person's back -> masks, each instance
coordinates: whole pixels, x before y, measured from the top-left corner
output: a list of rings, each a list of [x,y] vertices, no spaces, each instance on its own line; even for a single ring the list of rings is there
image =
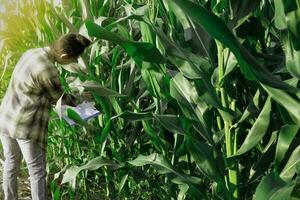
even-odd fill
[[[30,49],[23,54],[15,67],[8,87],[0,108],[0,127],[3,133],[13,138],[42,140],[38,143],[42,143],[43,138],[37,138],[46,134],[47,130],[48,117],[44,113],[50,109],[50,99],[46,93],[44,84],[40,77],[43,76],[58,76],[57,71],[53,63],[49,61],[47,52],[50,48],[38,48],[34,49]]]
[[[91,42],[82,36],[74,33],[71,33],[63,36],[52,45],[50,47],[31,49],[25,52],[15,67],[7,90],[0,107],[0,137],[2,144],[5,160],[3,166],[3,187],[5,200],[17,200],[17,176],[20,169],[20,164],[23,156],[27,165],[30,177],[32,200],[43,200],[47,199],[46,174],[46,156],[47,134],[50,105],[56,102],[63,93],[63,90],[60,84],[58,71],[53,63],[67,64],[76,61],[78,57]]]

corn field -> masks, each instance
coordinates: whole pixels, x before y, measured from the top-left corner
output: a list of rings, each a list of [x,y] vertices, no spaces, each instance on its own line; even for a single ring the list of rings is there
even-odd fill
[[[62,84],[67,93],[90,93],[97,108],[101,113],[97,118],[87,121],[82,120],[75,112],[68,112],[68,116],[78,123],[71,127],[52,110],[51,115],[47,153],[49,194],[53,200],[64,199],[151,199],[155,200],[214,199],[235,200],[240,199],[271,200],[300,199],[300,81],[300,0],[87,0],[0,0],[0,27],[1,99],[5,90],[15,63],[26,49],[46,46],[65,33],[76,32],[89,38],[93,43],[81,57],[78,63],[58,67]]]

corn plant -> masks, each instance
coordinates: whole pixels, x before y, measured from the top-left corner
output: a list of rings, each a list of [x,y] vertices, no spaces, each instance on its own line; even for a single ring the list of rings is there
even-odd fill
[[[36,29],[28,29],[28,35],[16,36],[34,42],[36,46],[45,44],[60,35],[69,31],[78,32],[91,39],[93,43],[77,65],[59,66],[62,82],[67,91],[87,92],[92,93],[96,107],[102,112],[98,118],[88,122],[82,121],[74,112],[68,115],[77,122],[77,126],[69,126],[54,113],[49,128],[48,164],[49,172],[49,186],[53,199],[231,199],[300,199],[299,182],[299,133],[300,111],[298,82],[299,76],[298,52],[299,48],[298,19],[299,1],[217,0],[134,0],[100,1],[84,0],[79,1],[65,0],[57,4],[53,1],[43,2],[42,18],[37,23]],[[14,53],[13,45],[6,44],[6,52],[1,58],[1,63],[9,53]],[[38,1],[23,1],[24,5],[30,5],[38,9]]]

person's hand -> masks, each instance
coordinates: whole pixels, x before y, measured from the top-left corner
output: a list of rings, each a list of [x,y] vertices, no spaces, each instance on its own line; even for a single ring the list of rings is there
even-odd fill
[[[82,85],[82,81],[77,77],[78,78],[72,77],[68,77],[66,80],[67,83],[73,94],[74,93],[78,93],[80,94],[84,92],[84,87]]]
[[[94,100],[94,99],[93,95],[89,92],[83,92],[81,95],[82,100],[86,101],[90,101]]]
[[[66,104],[70,106],[73,106],[74,107],[78,105],[78,97],[74,96],[76,95],[70,94],[68,94],[64,96],[63,99],[64,104]]]

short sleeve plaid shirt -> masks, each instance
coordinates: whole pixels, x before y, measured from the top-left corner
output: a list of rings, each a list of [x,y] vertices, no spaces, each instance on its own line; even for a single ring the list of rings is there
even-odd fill
[[[47,140],[49,113],[52,103],[56,102],[63,93],[63,91],[60,84],[58,71],[49,55],[50,48],[48,47],[42,48],[30,49],[24,53],[15,67],[7,90],[0,107],[0,130],[2,134],[5,134],[13,138],[22,139],[32,139],[37,141],[40,146],[45,147]]]

